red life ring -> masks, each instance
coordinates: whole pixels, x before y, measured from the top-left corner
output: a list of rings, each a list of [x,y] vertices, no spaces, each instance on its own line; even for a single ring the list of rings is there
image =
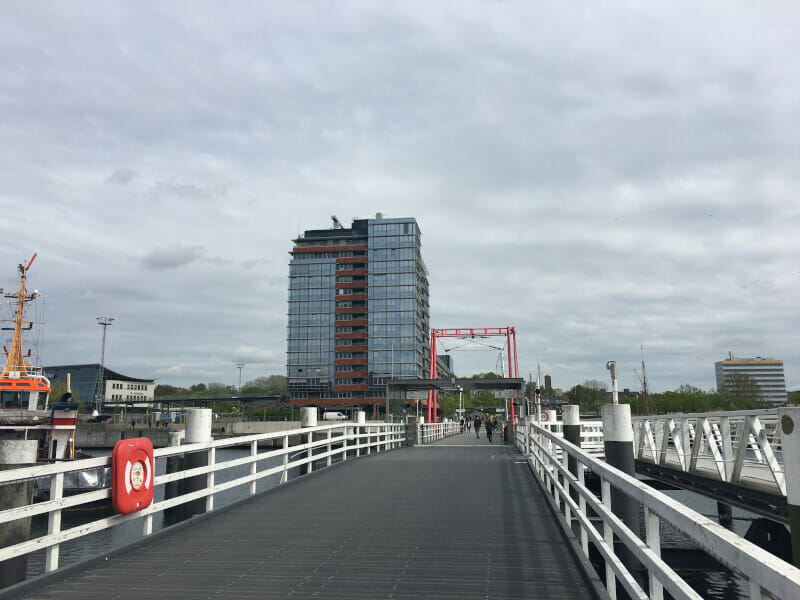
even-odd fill
[[[154,463],[152,442],[147,438],[121,440],[115,445],[112,455],[112,501],[114,508],[118,513],[127,514],[141,510],[147,507],[152,503],[154,494]]]
[[[544,422],[549,420],[549,417],[547,413],[543,411],[540,415],[542,421]]]

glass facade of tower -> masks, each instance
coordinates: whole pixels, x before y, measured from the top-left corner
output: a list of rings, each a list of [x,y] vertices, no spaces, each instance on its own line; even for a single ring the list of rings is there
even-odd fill
[[[419,227],[413,218],[389,219],[354,220],[350,229],[340,227],[324,230],[309,230],[296,240],[290,263],[289,312],[287,359],[288,390],[294,402],[309,404],[369,405],[385,400],[385,385],[388,378],[425,378],[429,368],[429,308],[427,273],[422,259]]]

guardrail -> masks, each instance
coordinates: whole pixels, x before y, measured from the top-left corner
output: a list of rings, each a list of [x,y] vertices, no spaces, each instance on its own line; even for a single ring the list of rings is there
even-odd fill
[[[111,466],[111,457],[96,458],[0,471],[0,485],[50,477],[50,500],[0,511],[0,525],[19,519],[48,513],[48,531],[45,535],[0,549],[0,561],[39,550],[45,549],[45,572],[59,568],[59,544],[132,520],[143,519],[143,536],[151,535],[153,528],[153,514],[204,498],[206,512],[214,509],[214,494],[236,487],[249,484],[249,495],[255,494],[257,480],[280,473],[280,484],[287,481],[290,468],[305,467],[304,473],[311,473],[316,462],[325,461],[325,466],[330,466],[335,458],[346,460],[349,454],[355,456],[388,450],[405,444],[405,423],[354,424],[341,423],[246,436],[158,449],[154,450],[154,459],[192,453],[207,452],[208,465],[155,476],[154,485],[160,486],[188,478],[205,475],[206,479],[204,488],[153,503],[145,509],[135,513],[101,518],[65,530],[61,530],[61,514],[63,510],[111,498],[111,489],[107,488],[63,497],[64,474],[90,469]],[[216,449],[247,445],[250,450],[249,456],[216,463]],[[250,474],[222,483],[215,483],[215,472],[250,464]],[[282,448],[259,452],[259,441],[282,440]],[[274,457],[283,457],[282,464],[259,470],[259,462]],[[292,439],[301,441],[290,445]]]
[[[423,423],[420,427],[419,439],[421,444],[426,444],[460,432],[460,423],[452,422],[443,422],[441,423]]]
[[[611,598],[616,598],[616,581],[620,583],[631,598],[647,598],[662,599],[664,589],[675,599],[701,599],[699,595],[662,560],[660,554],[660,527],[661,521],[682,532],[700,548],[738,574],[749,580],[751,598],[761,600],[766,592],[777,598],[800,598],[800,570],[728,530],[693,510],[597,459],[544,428],[532,423],[516,429],[515,442],[522,451],[531,450],[527,460],[555,510],[570,531],[576,522],[583,554],[588,558],[590,541],[603,557],[605,564],[605,586]],[[613,513],[612,490],[630,497],[644,507],[644,539],[630,529]],[[647,573],[647,582],[640,583],[615,551],[614,544],[615,535]],[[589,471],[600,479],[600,496],[586,486],[586,476]],[[575,473],[569,471],[570,458],[575,461]]]
[[[782,460],[777,409],[749,411],[660,415],[633,418],[635,457],[640,460],[690,473],[718,476],[720,480],[730,483],[739,483],[746,474],[748,479],[757,479],[762,487],[773,487],[776,493],[786,496],[786,483]]]

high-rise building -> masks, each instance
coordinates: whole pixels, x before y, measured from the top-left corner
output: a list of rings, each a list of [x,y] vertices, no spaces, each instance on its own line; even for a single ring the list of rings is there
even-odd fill
[[[354,219],[350,228],[344,228],[334,216],[334,228],[306,231],[294,241],[289,267],[289,295],[287,365],[288,390],[293,402],[301,404],[373,405],[385,402],[386,381],[390,378],[426,378],[430,369],[428,272],[422,259],[419,227],[414,218],[383,219],[380,214],[374,219]]]
[[[726,360],[715,362],[716,385],[719,390],[729,389],[735,380],[732,375],[737,374],[746,375],[759,386],[762,400],[776,404],[786,403],[787,398],[783,362],[775,359],[758,357],[752,358],[735,358],[731,356]]]

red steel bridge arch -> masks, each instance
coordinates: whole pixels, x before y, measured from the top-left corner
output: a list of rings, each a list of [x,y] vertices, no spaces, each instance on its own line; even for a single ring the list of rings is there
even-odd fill
[[[436,350],[438,338],[455,338],[468,339],[494,337],[505,337],[508,360],[509,377],[519,378],[516,337],[516,329],[513,325],[506,327],[482,328],[431,328],[431,353],[430,379],[437,379],[437,358]],[[428,422],[432,422],[432,414],[434,422],[438,421],[437,415],[438,403],[438,391],[429,389],[428,396]],[[515,407],[513,396],[510,402],[511,422],[515,424]],[[517,404],[519,399],[519,392],[517,392]]]

